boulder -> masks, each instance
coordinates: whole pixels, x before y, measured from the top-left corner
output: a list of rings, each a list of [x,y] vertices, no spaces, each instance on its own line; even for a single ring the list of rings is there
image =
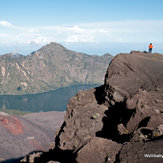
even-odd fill
[[[65,121],[63,125],[63,129],[61,130],[60,131],[58,137],[59,137],[59,141],[58,143],[56,138],[56,144],[58,144],[60,149],[65,150],[67,149],[76,151],[89,142],[92,138],[96,136],[96,132],[101,131],[103,127],[103,117],[105,116],[105,112],[108,108],[109,107],[103,105],[99,105],[95,95],[96,89],[90,89],[92,90],[81,91],[74,97],[70,100],[68,105],[67,108],[67,112],[65,116]]]
[[[121,148],[122,146],[122,145],[107,139],[95,137],[94,138],[82,148],[81,148],[77,154],[77,159],[76,159],[78,163],[92,163],[113,162],[116,160],[116,156]]]
[[[107,70],[105,77],[105,82],[106,100],[113,104],[116,102],[121,102],[128,98],[128,97],[133,95],[140,89],[148,91],[153,90],[157,87],[160,89],[159,87],[162,86],[163,75],[163,71],[159,71],[163,69],[163,59],[162,55],[155,54],[151,54],[140,52],[141,53],[124,54],[120,54],[115,57],[114,58],[111,62],[109,67]]]

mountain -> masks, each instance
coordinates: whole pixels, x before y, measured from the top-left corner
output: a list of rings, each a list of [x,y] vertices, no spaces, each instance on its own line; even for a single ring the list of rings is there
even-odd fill
[[[12,54],[8,54],[0,56],[0,94],[27,94],[45,92],[58,88],[72,85],[81,84],[98,84],[103,82],[103,75],[106,70],[108,65],[113,57],[109,53],[102,56],[90,55],[69,50],[59,44],[53,42],[49,44],[44,46],[40,49],[34,52],[27,56],[25,56],[18,54],[14,55]]]
[[[106,73],[104,83],[102,86],[88,90],[80,91],[77,95],[70,99],[64,121],[60,129],[55,138],[55,147],[48,152],[44,153],[34,153],[25,158],[20,162],[33,162],[38,163],[45,162],[58,162],[65,163],[69,162],[86,163],[95,162],[93,163],[110,162],[120,163],[129,162],[162,162],[163,130],[163,118],[162,114],[163,102],[163,55],[157,54],[156,53],[152,54],[132,51],[130,54],[119,54],[112,60]],[[143,154],[155,154],[157,157],[147,157]]]
[[[0,112],[0,163],[2,160],[18,158],[28,154],[29,153],[35,151],[47,151],[51,142],[53,141],[54,137],[54,135],[58,127],[60,127],[61,123],[63,122],[63,118],[65,114],[65,112],[58,112],[52,111],[50,112],[30,113],[23,116],[7,114],[3,112]]]

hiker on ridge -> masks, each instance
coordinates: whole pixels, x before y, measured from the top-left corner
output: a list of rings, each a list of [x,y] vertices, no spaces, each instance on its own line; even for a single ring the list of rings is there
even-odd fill
[[[152,53],[152,49],[153,47],[152,43],[150,43],[149,48],[149,53]]]

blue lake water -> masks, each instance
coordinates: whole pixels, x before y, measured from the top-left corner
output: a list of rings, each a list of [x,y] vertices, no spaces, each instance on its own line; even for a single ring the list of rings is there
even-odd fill
[[[91,84],[87,85],[75,85],[73,86],[56,89],[56,90],[43,93],[34,94],[20,95],[0,95],[0,108],[7,109],[12,109],[24,111],[38,112],[43,111],[62,111],[66,110],[66,107],[68,103],[68,101],[71,97],[75,96],[78,91],[79,93],[79,90],[84,90],[92,88],[99,86],[100,85],[94,84]]]

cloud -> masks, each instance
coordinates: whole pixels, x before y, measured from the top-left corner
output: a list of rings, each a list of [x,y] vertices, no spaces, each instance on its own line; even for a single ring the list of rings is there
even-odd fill
[[[30,43],[41,44],[45,44],[50,42],[53,40],[51,40],[47,37],[45,37],[40,34],[37,35],[37,36],[32,39],[29,40],[25,43],[32,44]]]
[[[4,33],[0,33],[0,37],[4,37],[4,38],[8,36],[8,34]]]
[[[54,26],[35,26],[33,27],[15,26],[11,23],[7,21],[0,21],[0,31],[1,29],[0,37],[0,44],[28,44],[31,42],[38,44],[45,44],[51,42],[51,41],[67,43],[86,43],[86,42],[90,43],[115,42],[120,43],[135,42],[139,43],[150,42],[156,42],[163,43],[163,20],[137,20],[135,21],[128,20],[124,21],[118,21],[98,22],[86,23],[70,25]],[[6,27],[8,28],[1,28]]]
[[[14,26],[9,22],[7,21],[0,21],[0,26],[6,27],[9,28]]]
[[[89,38],[87,34],[83,35],[85,34],[79,34],[77,35],[72,35],[68,37],[65,41],[66,42],[76,42],[74,43],[79,42],[95,42],[95,40],[93,36],[89,36]]]

